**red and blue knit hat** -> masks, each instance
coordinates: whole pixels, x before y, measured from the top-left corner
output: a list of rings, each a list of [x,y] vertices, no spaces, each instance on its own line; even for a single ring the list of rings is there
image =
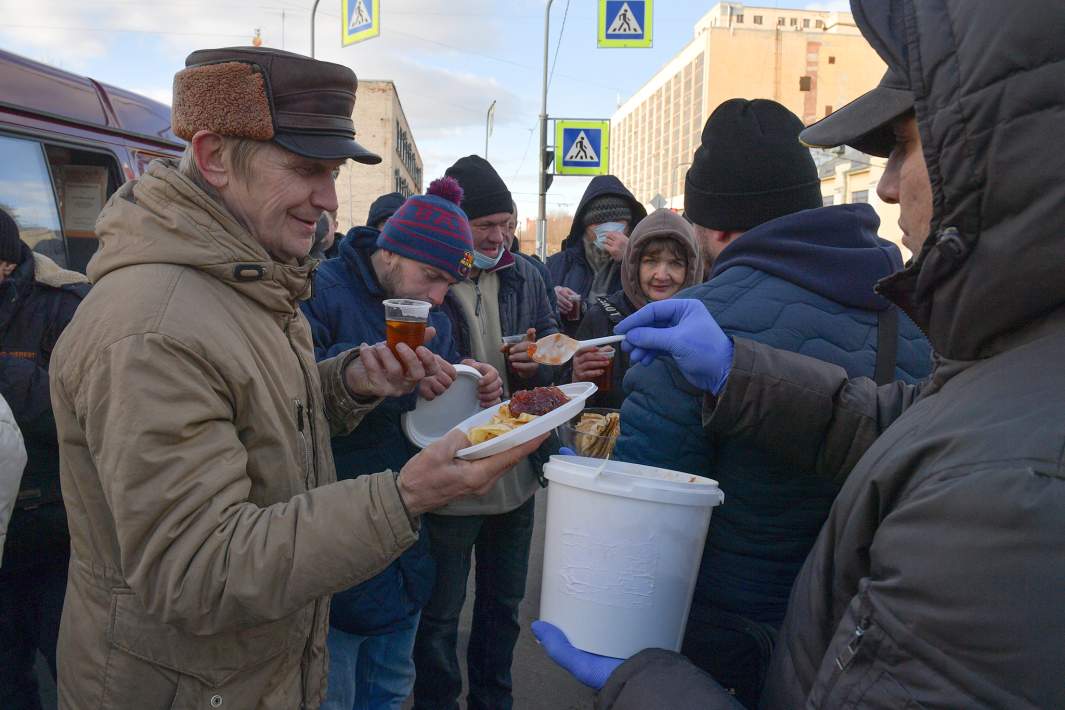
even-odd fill
[[[466,279],[473,264],[473,241],[468,219],[460,207],[463,191],[458,182],[449,176],[431,182],[425,195],[412,196],[386,221],[376,242],[378,247],[439,269],[459,280]]]

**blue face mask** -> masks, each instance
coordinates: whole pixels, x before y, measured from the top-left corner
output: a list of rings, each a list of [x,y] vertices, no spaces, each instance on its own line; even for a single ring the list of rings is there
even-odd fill
[[[620,222],[609,222],[597,225],[594,229],[596,235],[595,244],[601,250],[605,250],[607,234],[613,232],[624,232],[626,225]]]
[[[501,259],[505,250],[501,246],[496,257],[488,257],[475,250],[474,253],[473,263],[474,267],[480,270],[488,270],[495,267]]]

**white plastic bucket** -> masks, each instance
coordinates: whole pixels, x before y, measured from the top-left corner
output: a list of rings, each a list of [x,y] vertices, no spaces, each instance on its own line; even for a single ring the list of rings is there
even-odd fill
[[[668,470],[611,461],[597,474],[603,460],[569,456],[553,456],[543,469],[549,482],[540,618],[560,628],[576,648],[592,653],[625,659],[648,647],[680,650],[712,510],[723,501],[723,494],[714,480]]]

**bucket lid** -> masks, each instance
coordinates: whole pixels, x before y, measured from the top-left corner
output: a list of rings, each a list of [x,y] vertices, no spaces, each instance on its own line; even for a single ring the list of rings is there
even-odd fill
[[[572,456],[553,455],[544,468],[544,475],[550,481],[604,494],[636,499],[699,507],[714,507],[724,502],[724,496],[716,480],[667,469],[615,461],[604,462],[600,459]]]
[[[448,389],[433,400],[418,399],[415,409],[404,414],[400,420],[404,432],[410,441],[420,448],[424,448],[445,435],[457,425],[481,410],[478,393],[478,387],[481,375],[477,370],[467,365],[459,364],[454,366],[457,375],[456,379]]]

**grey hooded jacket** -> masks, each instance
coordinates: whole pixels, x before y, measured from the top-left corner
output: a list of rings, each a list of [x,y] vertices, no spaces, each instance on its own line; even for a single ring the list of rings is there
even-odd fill
[[[852,4],[860,28],[888,64],[909,75],[936,207],[931,236],[910,266],[878,287],[926,331],[941,359],[931,379],[920,386],[889,385],[878,389],[869,379],[852,380],[830,365],[737,339],[733,369],[722,395],[705,403],[704,426],[712,435],[747,438],[845,484],[794,587],[761,703],[765,708],[1065,708],[1065,293],[1065,238],[1065,152],[1051,149],[1065,120],[1065,46],[1052,28],[1065,27],[1065,5],[1058,0],[979,2],[975,0],[855,0]],[[658,708],[733,707],[710,679],[673,654],[648,650],[618,669],[600,695],[600,707],[640,708],[653,687]]]

